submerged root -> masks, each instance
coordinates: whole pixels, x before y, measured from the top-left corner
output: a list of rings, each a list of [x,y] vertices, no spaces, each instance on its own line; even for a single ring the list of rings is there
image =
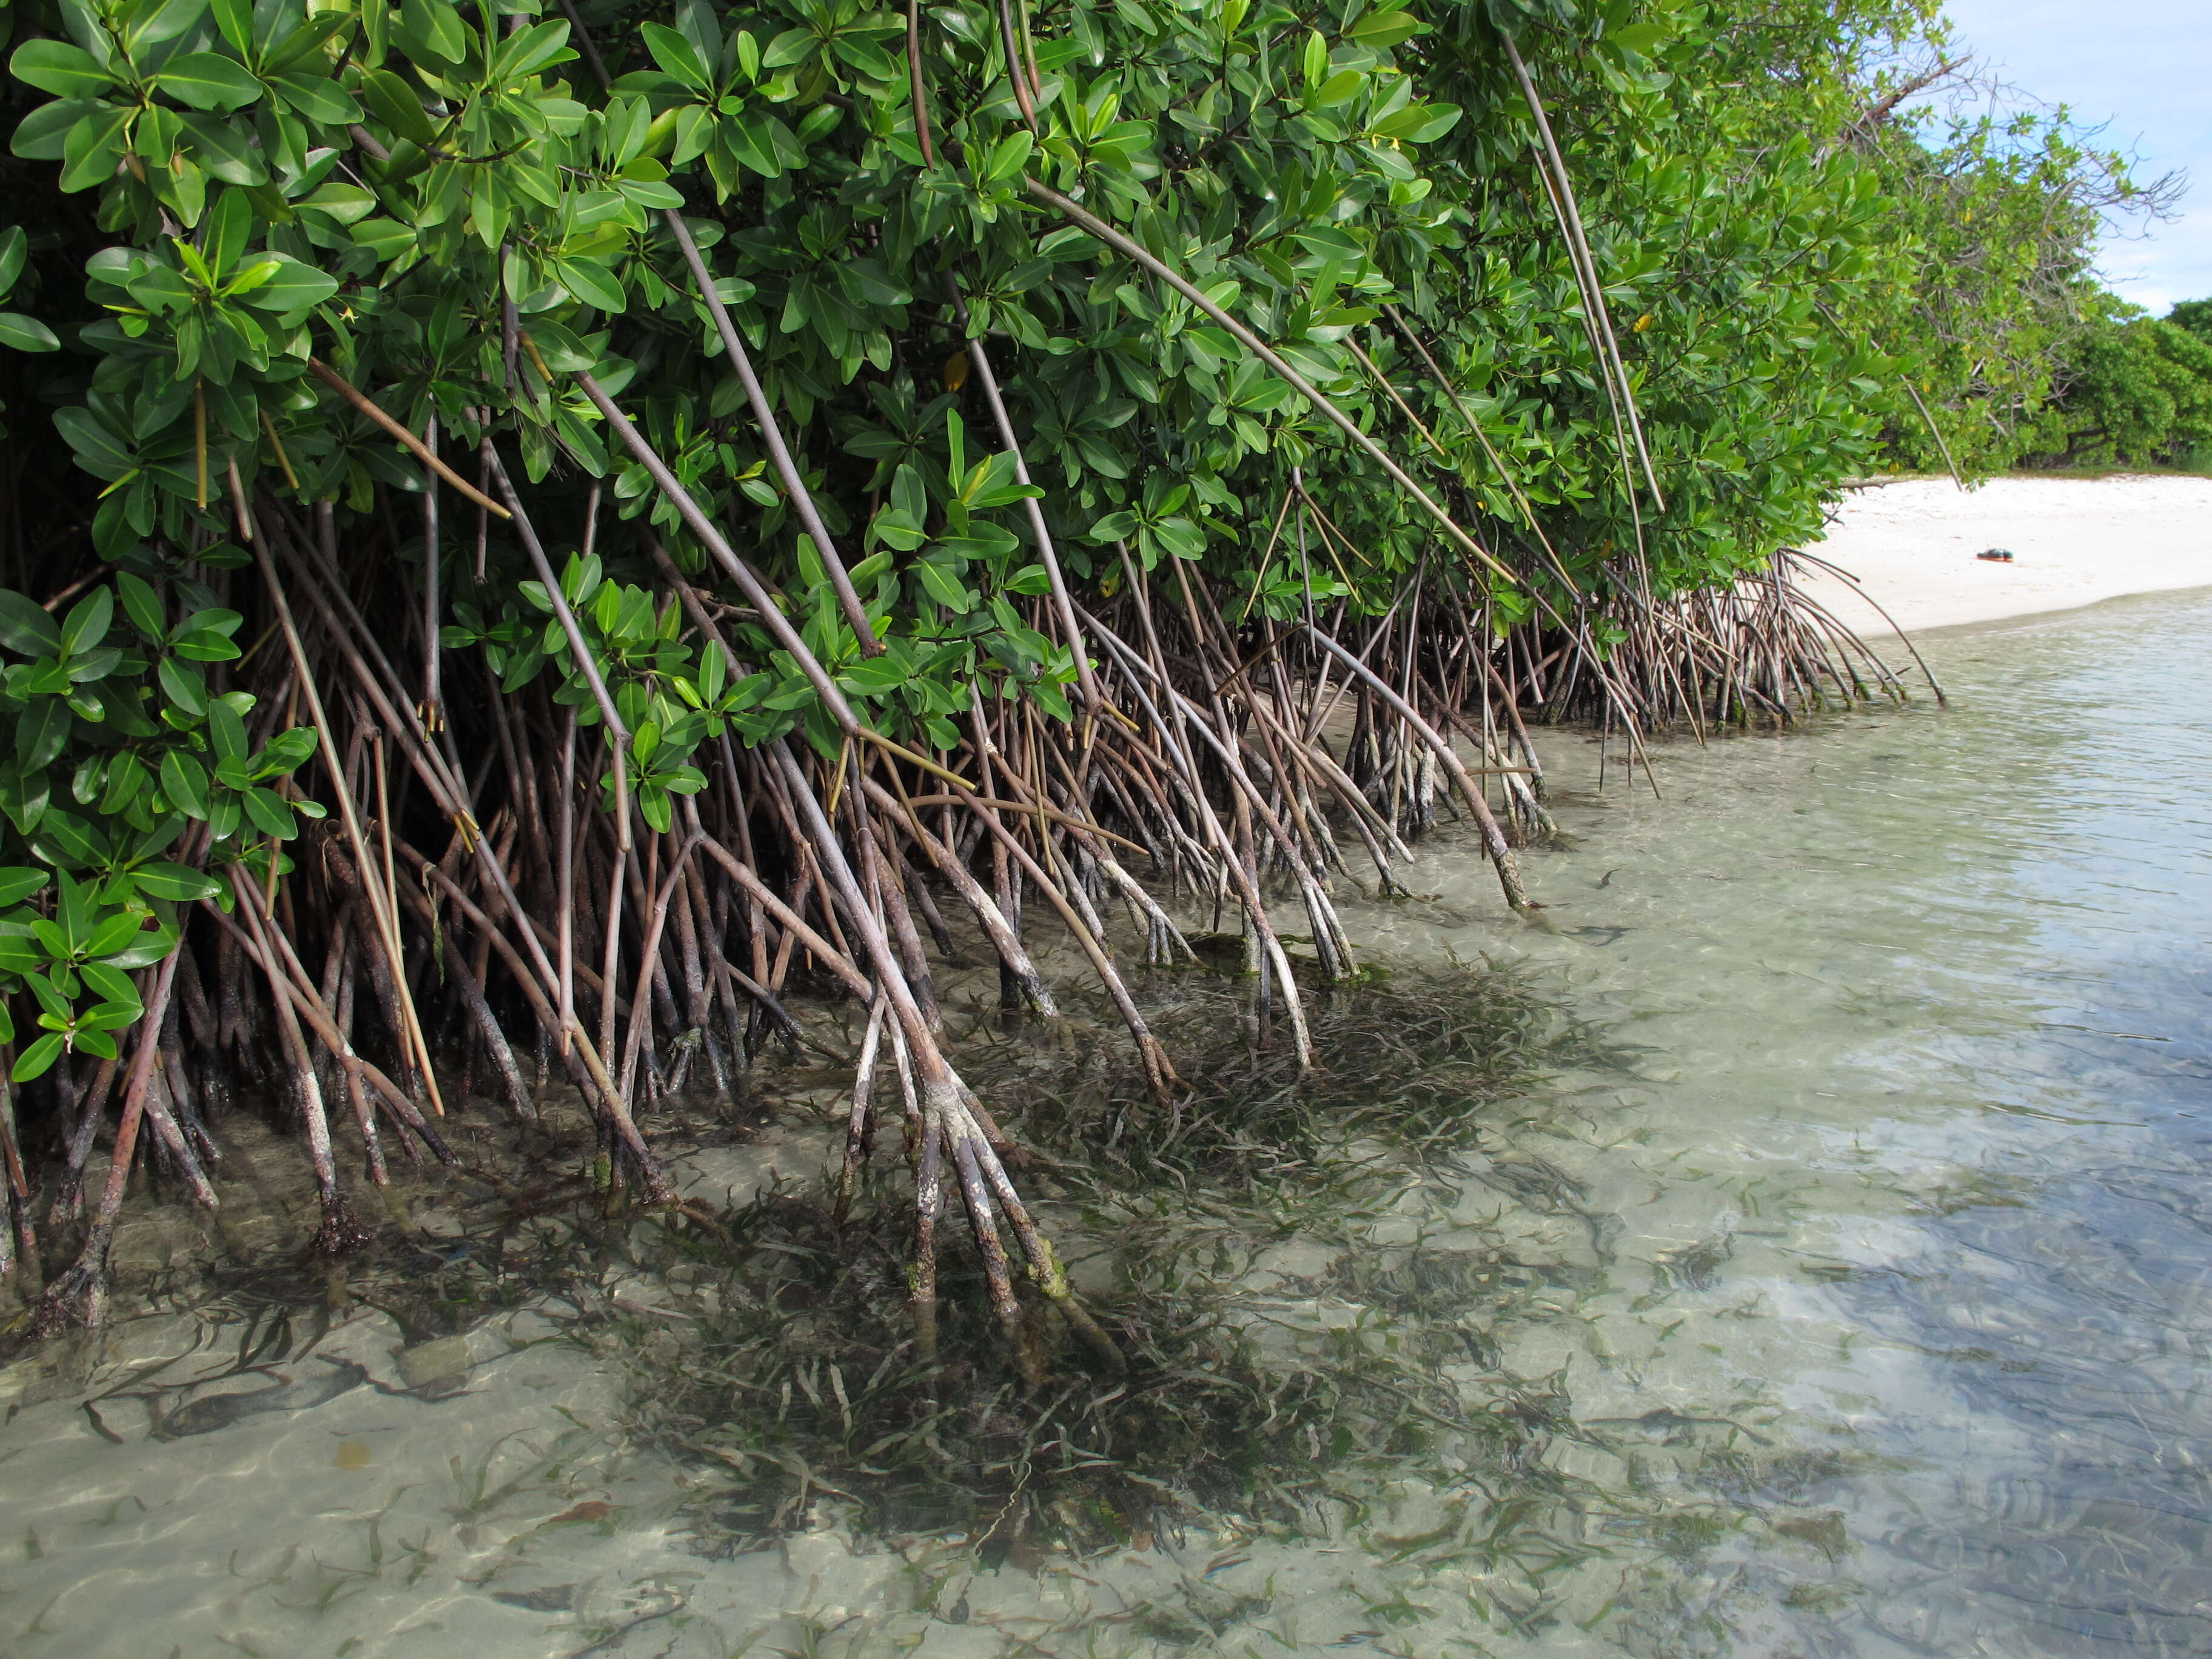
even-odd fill
[[[323,1221],[302,1255],[322,1262],[339,1262],[358,1255],[372,1244],[374,1237],[360,1221],[349,1203],[341,1195],[334,1194],[323,1202]]]
[[[118,1114],[97,1229],[146,1159],[210,1207],[221,1173],[205,1114],[240,1096],[244,1059],[273,1061],[325,1203],[308,1254],[331,1261],[360,1253],[371,1237],[338,1190],[348,1143],[381,1186],[392,1159],[454,1157],[441,1115],[501,1110],[530,1127],[562,1073],[592,1115],[593,1185],[611,1211],[669,1206],[675,1194],[652,1145],[655,1121],[702,1069],[727,1088],[766,1040],[805,1042],[795,999],[847,999],[873,1010],[905,1099],[908,1308],[921,1353],[941,1342],[949,1197],[1006,1352],[1038,1388],[1048,1372],[1026,1293],[1110,1368],[1127,1345],[1076,1297],[1044,1212],[1023,1193],[1023,1128],[1010,1139],[945,1054],[939,973],[978,950],[1029,1018],[1057,1025],[1071,994],[1048,986],[1039,952],[1063,942],[1102,992],[1145,1096],[1094,1128],[1115,1167],[1137,1167],[1149,1146],[1194,1144],[1206,1085],[1133,970],[1199,959],[1188,919],[1205,915],[1239,959],[1245,986],[1233,1021],[1303,1075],[1318,1064],[1328,994],[1362,977],[1334,898],[1364,852],[1375,891],[1392,894],[1419,835],[1456,814],[1474,832],[1513,911],[1540,909],[1516,850],[1554,832],[1523,718],[1598,718],[1638,742],[1660,726],[1788,719],[1796,708],[1903,695],[1903,681],[1798,590],[1790,555],[1731,590],[1650,603],[1626,581],[1605,608],[1494,628],[1469,589],[1411,590],[1371,627],[1273,619],[1176,561],[1170,592],[1125,554],[1125,585],[1094,614],[1060,591],[1030,621],[1085,653],[1071,720],[1054,720],[1011,681],[934,728],[928,755],[867,726],[750,570],[626,422],[624,434],[750,609],[739,611],[652,543],[651,586],[611,585],[593,615],[649,614],[709,690],[793,660],[821,702],[828,729],[744,748],[725,730],[702,744],[679,793],[640,758],[599,667],[505,695],[486,665],[479,698],[460,696],[468,660],[442,661],[435,720],[342,569],[331,514],[260,495],[249,513],[266,627],[284,646],[240,665],[263,737],[288,708],[307,721],[337,818],[276,866],[232,847],[220,872],[228,891],[180,911],[180,949],[142,978],[148,1014],[81,1098],[63,1078],[24,1096],[21,1138],[51,1150],[50,1224],[70,1224],[106,1113]],[[580,629],[522,497],[494,459],[487,463],[562,630]],[[839,1213],[858,1202],[878,1134],[871,1088],[859,1088],[850,1113]],[[1321,546],[1342,535],[1309,495],[1294,489],[1278,518]],[[21,1240],[0,1267],[36,1253],[32,1183],[9,1171]],[[66,1322],[94,1300],[73,1290],[40,1316]],[[188,865],[210,856],[206,825],[177,849]],[[932,887],[972,923],[956,939]],[[724,623],[757,617],[769,643]],[[177,981],[188,1042],[167,1006]],[[466,1097],[481,1078],[501,1105]]]
[[[30,1334],[40,1339],[52,1338],[70,1329],[94,1328],[103,1323],[112,1290],[103,1247],[96,1261],[78,1260],[46,1285],[32,1309],[29,1323]]]

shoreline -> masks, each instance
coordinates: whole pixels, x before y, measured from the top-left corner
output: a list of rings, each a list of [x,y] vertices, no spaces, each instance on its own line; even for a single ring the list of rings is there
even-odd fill
[[[1840,620],[1869,640],[2080,609],[2120,597],[2212,586],[2212,478],[2176,475],[2120,474],[2096,479],[2016,476],[1995,478],[1963,493],[1949,477],[1916,477],[1878,483],[1855,492],[1835,511],[1826,537],[1807,550],[1857,577],[1858,586],[1824,572],[1809,573],[1802,587]],[[1975,557],[1993,546],[2015,554],[2010,563]]]

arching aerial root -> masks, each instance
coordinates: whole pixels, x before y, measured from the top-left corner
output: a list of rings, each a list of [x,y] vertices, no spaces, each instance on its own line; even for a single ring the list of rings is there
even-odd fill
[[[600,775],[639,764],[609,721],[585,725],[544,679],[508,696],[480,658],[446,652],[436,701],[400,665],[422,660],[368,617],[422,614],[380,591],[402,567],[338,548],[331,520],[264,495],[248,516],[262,582],[232,597],[285,642],[240,665],[258,745],[290,719],[317,726],[318,756],[293,791],[341,802],[340,819],[302,837],[282,867],[227,867],[227,895],[179,911],[183,948],[137,975],[146,1013],[111,1066],[70,1057],[31,1094],[62,1128],[44,1237],[15,1113],[6,1123],[6,1267],[37,1259],[71,1223],[100,1125],[114,1116],[106,1180],[70,1261],[40,1297],[32,1323],[47,1332],[100,1317],[108,1248],[132,1170],[146,1164],[202,1205],[217,1201],[208,1103],[239,1098],[263,1067],[288,1091],[322,1205],[310,1252],[339,1261],[370,1241],[347,1190],[350,1162],[380,1185],[391,1154],[451,1162],[441,1110],[503,1110],[534,1123],[538,1091],[557,1067],[592,1113],[593,1184],[625,1208],[676,1204],[652,1144],[652,1121],[678,1091],[730,1085],[763,1041],[813,1041],[792,999],[841,996],[869,1011],[837,1179],[842,1214],[877,1139],[876,1097],[896,1075],[915,1195],[910,1297],[918,1343],[932,1345],[946,1200],[954,1194],[1009,1349],[1037,1376],[1034,1310],[1055,1309],[1106,1368],[1121,1363],[1018,1189],[1019,1156],[945,1053],[933,964],[980,946],[1024,1018],[1060,1018],[1039,942],[1063,940],[1103,989],[1139,1059],[1159,1122],[1173,1123],[1184,1086],[1144,1014],[1142,973],[1194,961],[1194,921],[1241,933],[1257,1032],[1281,1031],[1302,1065],[1317,1065],[1305,1009],[1311,986],[1349,984],[1360,971],[1335,904],[1344,883],[1391,894],[1421,832],[1461,816],[1516,910],[1536,905],[1517,851],[1552,831],[1530,720],[1587,719],[1628,734],[1789,719],[1797,708],[1903,696],[1902,680],[1801,590],[1796,554],[1729,590],[1647,603],[1626,583],[1604,610],[1503,627],[1447,584],[1376,617],[1272,618],[1188,568],[1167,583],[1125,557],[1126,582],[1096,611],[1042,595],[1027,619],[1046,638],[1080,645],[1087,670],[1065,724],[1009,682],[957,716],[956,743],[925,751],[866,727],[787,623],[779,647],[830,690],[828,737],[744,746],[725,730],[701,754],[702,786],[657,817]],[[714,552],[729,587],[684,575],[656,545],[649,600],[735,679],[758,671],[716,618],[767,592],[726,543]],[[1293,495],[1276,527],[1322,546],[1331,529]],[[495,465],[520,534],[535,538],[526,502]]]

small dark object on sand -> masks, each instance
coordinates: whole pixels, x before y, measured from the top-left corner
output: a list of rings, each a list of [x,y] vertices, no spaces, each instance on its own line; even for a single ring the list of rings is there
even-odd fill
[[[2014,561],[2014,555],[2008,550],[1992,548],[1979,553],[1976,556],[1978,560],[1996,562],[2010,562]]]

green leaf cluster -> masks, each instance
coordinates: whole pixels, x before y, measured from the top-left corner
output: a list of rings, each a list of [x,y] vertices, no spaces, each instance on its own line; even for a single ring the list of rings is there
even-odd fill
[[[202,580],[138,556],[108,585],[95,586],[57,617],[21,593],[0,588],[0,716],[14,736],[0,774],[0,993],[30,992],[42,1033],[23,1048],[14,1070],[18,1081],[40,1074],[65,1047],[112,1058],[114,1031],[137,1019],[140,1004],[128,972],[161,961],[177,944],[179,905],[228,896],[222,881],[203,871],[239,866],[262,872],[319,806],[297,796],[289,775],[316,751],[313,727],[276,727],[275,711],[257,711],[248,694],[212,688],[209,670],[240,658],[238,612],[222,607]],[[0,1042],[15,1040],[14,1022],[0,1002]],[[197,849],[191,865],[175,860],[181,842]]]

